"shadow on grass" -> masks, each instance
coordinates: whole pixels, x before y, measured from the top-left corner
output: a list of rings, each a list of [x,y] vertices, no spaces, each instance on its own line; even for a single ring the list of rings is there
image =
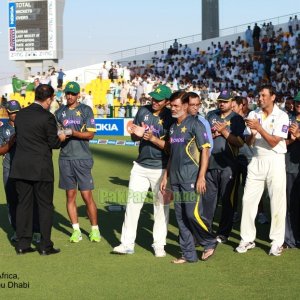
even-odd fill
[[[8,241],[12,244],[10,245],[15,245],[12,243],[11,242],[10,238],[13,234],[13,229],[9,222],[8,213],[8,209],[6,204],[0,204],[0,226],[6,234]]]
[[[105,208],[103,209],[98,209],[98,215],[99,225],[102,237],[109,243],[112,248],[120,244],[119,237],[121,234],[125,211],[109,211]],[[153,231],[153,205],[150,203],[144,203],[143,207],[141,210],[137,231],[136,244],[139,246],[152,253],[153,251],[152,247],[153,239],[152,233]],[[179,248],[172,245],[168,245],[166,249],[169,254],[173,255],[178,254],[178,250]],[[177,241],[177,236],[169,231],[168,234],[168,239]],[[85,212],[84,207],[80,207],[78,211],[79,211],[79,216],[86,216]],[[170,219],[174,219],[175,215],[173,210],[170,210]],[[119,204],[117,203],[107,203],[108,205],[113,204]]]
[[[121,177],[115,177],[111,176],[110,175],[109,180],[112,184],[118,185],[125,186],[127,187],[129,184],[129,180],[125,180],[120,178]]]
[[[53,226],[56,230],[64,234],[69,238],[72,232],[72,226],[70,220],[65,217],[65,216],[56,211],[54,211]],[[66,227],[70,229],[69,230],[67,229],[66,228]]]
[[[5,204],[0,204],[0,226],[6,234],[8,240],[12,246],[15,246],[15,243],[10,240],[11,236],[12,236],[14,231],[12,227],[9,222],[8,216],[7,205]],[[69,231],[64,227],[71,227],[70,221],[67,219],[62,215],[56,211],[54,211],[53,220],[53,228],[54,228],[61,232],[65,234],[69,237],[71,230]]]
[[[109,211],[105,209],[98,209],[98,217],[101,234],[106,241],[110,244],[112,248],[120,243],[119,238],[121,232],[124,219],[124,211],[116,212]],[[153,242],[152,231],[153,233],[153,204],[145,202],[140,215],[137,232],[136,244],[148,251],[152,253],[153,251],[151,246]],[[72,230],[70,221],[63,215],[56,211],[54,211],[53,227],[64,234],[69,237]],[[11,243],[10,238],[13,233],[13,229],[9,223],[6,204],[0,204],[0,226],[7,235],[7,239],[13,247],[15,243]],[[167,237],[169,241],[175,241],[176,244],[170,243],[166,244],[166,249],[167,253],[175,257],[180,256],[180,248],[178,242],[178,236],[169,230]],[[239,229],[240,231],[240,223],[233,223],[233,230],[230,235],[230,239],[226,244],[231,246],[234,250],[237,246],[240,240]],[[270,224],[263,224],[263,225],[256,223],[257,233],[257,239],[269,242],[269,238]],[[170,210],[169,224],[177,228],[177,223],[174,210],[172,207]],[[85,204],[78,207],[78,217],[82,217],[87,218],[86,208]],[[269,250],[269,246],[256,240],[256,245],[267,253]],[[221,210],[221,206],[218,206],[217,209],[215,219],[218,222]],[[213,223],[213,230],[216,231],[218,227],[218,223]],[[128,185],[128,181],[124,180],[120,180],[122,184]],[[88,236],[89,232],[82,230],[82,233]],[[236,239],[238,242],[232,241],[232,238]],[[120,204],[118,203],[106,203],[109,204]]]
[[[120,165],[128,165],[128,161],[132,161],[133,159],[133,157],[132,153],[120,152],[112,152],[109,148],[99,147],[93,147],[91,149],[93,156],[97,156],[100,159],[107,161],[111,161]]]
[[[103,209],[98,209],[98,214],[100,227],[102,236],[110,244],[112,248],[120,244],[119,236],[121,235],[122,226],[124,219],[124,211],[109,211],[105,208]],[[153,253],[153,250],[151,246],[153,242],[152,231],[153,233],[153,204],[146,202],[143,206],[140,216],[137,231],[136,244],[148,251]],[[167,237],[169,241],[175,241],[177,244],[169,243],[166,246],[166,252],[175,257],[180,257],[180,247],[178,241],[178,236],[169,230]],[[237,247],[240,240],[239,230],[240,224],[236,222],[233,226],[234,231],[232,231],[229,240],[226,244],[231,246],[233,251]],[[268,241],[268,236],[270,225],[268,224],[263,225],[257,224],[257,239]],[[177,228],[178,228],[174,210],[172,207],[170,210],[169,224]],[[218,222],[213,224],[213,229],[215,233],[218,228],[218,223],[221,212],[221,206],[218,206],[216,211],[215,220]],[[267,245],[256,241],[257,246],[268,252],[269,248]],[[114,202],[107,202],[107,205],[114,204],[121,204]],[[231,240],[235,238],[238,242]]]
[[[176,233],[178,234],[175,234],[169,230],[168,233],[167,238],[176,242],[176,244],[172,244],[168,243],[165,248],[166,252],[174,257],[178,257],[182,256],[181,249],[179,245],[178,227],[176,219],[175,212],[174,208],[170,208],[169,221],[169,225],[173,225],[176,229]]]
[[[269,246],[264,243],[257,241],[259,240],[269,242],[269,238],[270,224],[260,224],[256,222],[256,224],[257,234],[255,244],[256,242],[256,246],[262,249],[263,249],[267,254],[269,250]],[[231,231],[230,237],[226,244],[227,245],[231,246],[233,251],[235,250],[235,249],[238,245],[241,238],[240,237],[240,222],[233,224],[232,233]],[[213,232],[216,233],[218,229],[220,220],[222,207],[221,205],[217,205],[217,206],[214,219],[213,228]],[[173,210],[169,213],[173,212],[173,216],[172,218],[170,214],[170,219],[169,223],[174,226],[178,228],[176,218]],[[232,240],[234,239],[238,241],[237,242]],[[180,252],[180,247],[179,250]]]

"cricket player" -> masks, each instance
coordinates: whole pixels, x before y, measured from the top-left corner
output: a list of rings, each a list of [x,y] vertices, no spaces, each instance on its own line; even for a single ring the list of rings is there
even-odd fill
[[[122,254],[133,254],[135,244],[137,225],[141,209],[148,192],[149,187],[151,187],[153,198],[154,217],[153,238],[153,246],[155,257],[162,257],[167,256],[164,247],[166,244],[167,228],[169,215],[169,205],[163,203],[163,199],[159,193],[159,185],[165,168],[168,162],[168,154],[165,148],[169,137],[169,128],[174,121],[169,110],[166,106],[171,95],[171,89],[164,85],[158,85],[153,92],[149,93],[152,98],[152,104],[140,107],[131,128],[131,136],[133,140],[140,140],[139,153],[137,160],[134,163],[130,174],[129,189],[125,216],[122,228],[121,240],[121,244],[113,249],[113,253]]]
[[[213,145],[213,140],[212,136],[211,129],[209,122],[203,117],[198,113],[200,108],[202,104],[200,96],[197,93],[193,92],[188,92],[189,102],[188,113],[193,116],[199,119],[199,120],[204,126],[206,130],[208,138],[210,145],[210,152],[212,151]]]
[[[16,219],[17,197],[17,193],[13,183],[13,180],[9,178],[10,169],[11,161],[15,152],[15,147],[13,147],[13,140],[10,139],[15,135],[15,131],[14,122],[17,112],[21,110],[21,107],[18,101],[12,100],[7,102],[6,110],[8,114],[8,122],[4,124],[0,127],[0,141],[1,149],[8,148],[0,154],[4,154],[3,163],[3,181],[6,197],[8,208],[9,216],[9,220],[14,231],[14,233],[10,240],[15,241],[17,240],[16,233]]]
[[[89,236],[90,241],[95,242],[100,242],[100,233],[97,218],[97,208],[92,193],[94,186],[93,180],[91,172],[93,165],[93,159],[89,147],[89,140],[93,139],[96,130],[93,112],[89,106],[78,102],[80,95],[80,87],[78,83],[74,82],[68,82],[64,90],[67,101],[67,104],[60,107],[55,113],[56,119],[65,132],[68,137],[61,147],[59,158],[59,167],[60,173],[59,188],[66,190],[67,204],[67,209],[73,228],[73,232],[70,238],[70,242],[74,243],[78,243],[82,238],[81,232],[78,220],[77,207],[76,202],[77,188],[79,189],[81,196],[87,207],[87,212],[91,225],[91,230]]]
[[[189,94],[185,92],[179,91],[172,94],[170,101],[172,115],[178,121],[170,127],[170,158],[167,170],[165,171],[160,187],[163,194],[167,184],[167,177],[170,177],[171,190],[173,191],[174,203],[176,217],[179,228],[179,241],[182,252],[182,257],[171,261],[176,264],[182,264],[188,262],[197,262],[198,258],[195,247],[195,242],[205,247],[202,256],[202,260],[207,260],[212,256],[218,243],[215,236],[209,231],[207,221],[203,216],[202,196],[206,191],[206,183],[205,176],[208,165],[209,157],[209,150],[210,146],[206,130],[203,124],[196,118],[188,114],[189,100]]]
[[[286,190],[287,196],[287,205],[286,222],[285,231],[284,248],[295,248],[300,246],[300,203],[299,199],[300,191],[300,126],[300,91],[294,99],[293,106],[295,111],[288,113],[290,125],[288,137],[286,141],[287,148],[287,152],[285,156],[286,167],[287,181],[287,186]]]
[[[271,240],[271,248],[268,255],[276,256],[280,256],[282,251],[281,246],[284,244],[286,208],[286,183],[285,154],[287,151],[285,140],[288,136],[289,122],[288,115],[275,104],[276,94],[275,89],[270,85],[265,85],[260,87],[259,92],[258,108],[254,111],[250,112],[246,122],[247,127],[245,131],[246,139],[247,144],[252,147],[253,153],[253,158],[248,166],[248,170],[243,198],[243,204],[240,235],[241,239],[239,246],[235,249],[239,253],[244,253],[256,246],[254,242],[256,235],[255,219],[259,204],[266,182],[270,199],[271,217],[271,226],[269,236]]]
[[[203,200],[205,208],[205,216],[210,222],[210,230],[212,230],[212,225],[218,199],[222,204],[221,218],[219,223],[219,227],[217,231],[217,238],[218,242],[223,243],[227,242],[233,224],[232,220],[234,211],[233,206],[235,180],[237,164],[237,156],[239,148],[244,144],[243,139],[243,134],[245,127],[245,123],[242,117],[236,113],[232,111],[232,105],[233,93],[229,90],[223,90],[218,97],[218,109],[210,112],[206,117],[209,122],[212,130],[212,134],[214,141],[214,146],[210,157],[208,169],[206,176],[207,186],[207,191],[204,195]]]

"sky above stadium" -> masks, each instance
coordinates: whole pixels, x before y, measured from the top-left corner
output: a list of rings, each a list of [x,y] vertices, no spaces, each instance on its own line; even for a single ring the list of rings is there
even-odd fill
[[[116,0],[112,1],[92,0],[65,0],[64,19],[64,58],[58,65],[64,69],[68,69],[101,62],[107,53],[109,53],[136,47],[201,33],[201,0],[151,0],[147,1],[135,0]],[[247,0],[219,0],[219,13],[220,29],[266,19],[274,18],[299,12],[298,19],[300,19],[300,1],[292,0]],[[3,78],[10,77],[13,73],[22,74],[21,70],[17,68],[16,63],[8,60],[8,0],[0,0],[0,9],[1,13],[0,24],[0,84]]]

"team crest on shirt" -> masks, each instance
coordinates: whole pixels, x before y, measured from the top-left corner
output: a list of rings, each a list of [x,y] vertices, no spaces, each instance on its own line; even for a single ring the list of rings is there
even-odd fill
[[[163,120],[161,119],[159,119],[158,123],[159,125],[163,125]]]
[[[187,129],[185,126],[181,128],[181,133],[185,133]]]
[[[10,130],[8,129],[6,129],[5,134],[8,136],[10,136]]]
[[[282,128],[282,132],[287,133],[288,131],[288,125],[283,125]]]
[[[81,112],[80,111],[76,111],[76,116],[81,116]]]

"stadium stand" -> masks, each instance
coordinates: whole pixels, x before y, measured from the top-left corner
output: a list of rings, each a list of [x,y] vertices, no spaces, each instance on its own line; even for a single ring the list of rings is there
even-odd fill
[[[117,62],[106,61],[102,63],[84,68],[66,71],[65,83],[75,78],[84,88],[85,93],[91,92],[94,113],[97,115],[99,105],[104,105],[106,112],[110,106],[114,108],[111,116],[118,117],[118,110],[121,104],[131,107],[135,103],[139,105],[147,103],[148,95],[158,83],[168,84],[173,91],[179,89],[196,92],[201,95],[204,100],[202,115],[214,107],[214,101],[217,97],[220,90],[226,88],[230,88],[240,95],[247,97],[250,105],[255,105],[255,94],[258,83],[270,81],[275,87],[278,93],[278,99],[284,101],[286,97],[297,95],[300,79],[300,32],[298,19],[296,15],[292,27],[287,23],[274,26],[271,22],[264,22],[261,26],[259,40],[253,39],[253,48],[251,46],[254,28],[246,26],[243,33],[222,37],[190,44],[180,44],[181,39],[177,39],[178,43],[178,51],[172,51],[171,47],[165,45],[166,49],[124,59]],[[10,93],[7,98],[18,100],[23,107],[34,100],[34,93],[26,90],[26,94]],[[53,74],[53,68],[48,72]],[[34,80],[34,76],[28,80]]]

